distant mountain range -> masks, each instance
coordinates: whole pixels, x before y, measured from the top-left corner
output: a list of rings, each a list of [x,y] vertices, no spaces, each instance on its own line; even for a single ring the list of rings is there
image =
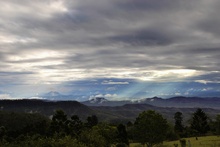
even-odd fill
[[[88,106],[122,106],[126,104],[148,104],[159,107],[166,107],[185,108],[199,108],[197,107],[203,108],[207,108],[220,109],[220,97],[209,97],[205,98],[197,97],[188,97],[176,96],[178,97],[165,98],[167,99],[157,97],[129,100],[109,100],[103,97],[98,97],[90,98],[89,100],[83,101],[81,103]],[[59,101],[80,100],[78,96],[72,95],[64,95],[56,91],[51,91],[49,92],[38,96],[42,99],[54,101]],[[34,100],[37,97],[33,97]]]
[[[140,99],[134,100],[125,100],[117,101],[109,100],[103,97],[95,97],[90,99],[86,101],[80,102],[74,100],[74,96],[70,95],[63,95],[56,91],[52,91],[39,96],[43,99],[37,99],[9,100],[0,100],[0,111],[9,111],[31,113],[40,113],[46,116],[51,117],[57,109],[62,109],[68,116],[77,115],[84,120],[89,116],[93,115],[97,115],[101,121],[107,121],[112,123],[119,122],[126,122],[135,120],[139,113],[143,111],[150,110],[154,110],[162,114],[171,122],[173,121],[173,117],[175,112],[179,111],[184,114],[185,121],[189,120],[193,112],[195,112],[197,108],[202,108],[212,119],[218,114],[220,114],[220,98],[215,97],[211,98],[189,97],[174,97],[166,99],[161,98],[157,97]],[[68,99],[72,99],[71,101]]]
[[[129,100],[115,101],[111,101],[104,98],[98,97],[99,98],[94,98],[87,101],[82,102],[82,104],[84,104],[88,106],[122,106],[126,104],[149,104],[153,106],[161,107],[165,107],[184,108],[207,108],[220,109],[220,98],[209,98],[191,97],[174,97],[166,99],[159,98],[157,97],[140,99],[138,100]]]
[[[120,101],[113,100],[109,100],[103,97],[98,97],[90,98],[89,100],[83,101],[81,103],[88,106],[122,106],[126,104],[149,104],[153,106],[162,107],[166,107],[185,108],[199,108],[197,107],[203,108],[207,108],[220,109],[220,97],[209,97],[205,98],[197,97],[188,97],[176,96],[178,97],[165,98],[167,99],[157,97],[129,100],[118,100]],[[61,101],[76,100],[77,102],[78,97],[71,95],[63,95],[56,91],[50,91],[50,92],[40,95],[39,97],[46,100],[58,101],[63,100]],[[34,96],[33,99],[35,98]]]

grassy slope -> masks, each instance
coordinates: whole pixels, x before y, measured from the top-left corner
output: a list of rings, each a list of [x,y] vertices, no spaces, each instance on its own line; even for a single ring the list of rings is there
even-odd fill
[[[208,136],[206,137],[198,137],[198,139],[197,141],[195,137],[188,138],[184,138],[186,139],[186,147],[188,147],[188,140],[190,140],[191,147],[220,147],[220,137],[214,136]],[[178,144],[178,147],[181,147],[179,140],[178,141],[164,142],[163,145],[159,145],[156,147],[174,147],[174,144]],[[141,147],[141,145],[136,143],[132,143],[131,145],[130,143],[130,147]]]

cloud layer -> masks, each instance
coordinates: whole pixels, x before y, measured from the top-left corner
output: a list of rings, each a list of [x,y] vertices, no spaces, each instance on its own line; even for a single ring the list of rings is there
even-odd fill
[[[49,90],[68,82],[89,79],[104,78],[133,79],[154,82],[189,82],[220,83],[220,48],[220,31],[219,26],[220,22],[219,11],[220,2],[217,0],[184,0],[165,0],[161,1],[149,0],[76,0],[42,0],[34,1],[22,0],[18,1],[14,0],[0,1],[1,8],[0,13],[0,84],[2,91],[13,91],[13,89],[18,89],[23,92],[24,84],[33,89],[38,86],[42,87],[39,92],[43,89]]]

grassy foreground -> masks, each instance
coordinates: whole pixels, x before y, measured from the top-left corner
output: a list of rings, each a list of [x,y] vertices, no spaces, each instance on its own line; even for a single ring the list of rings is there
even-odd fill
[[[198,137],[197,136],[198,140],[196,140],[196,137],[186,138],[185,137],[186,143],[186,147],[189,147],[189,142],[187,141],[191,141],[190,142],[191,147],[220,147],[220,137],[216,136],[207,136],[205,137]],[[177,141],[173,141],[167,142],[165,141],[163,144],[155,146],[156,147],[174,147],[174,144],[178,144],[178,147],[181,147],[180,141],[178,139]],[[141,147],[143,146],[138,143],[132,143],[131,142],[130,147]]]

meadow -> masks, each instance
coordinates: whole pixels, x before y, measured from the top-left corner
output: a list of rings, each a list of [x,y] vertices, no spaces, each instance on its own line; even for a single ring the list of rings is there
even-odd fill
[[[183,138],[186,140],[186,147],[191,147],[189,146],[194,147],[220,147],[220,136],[208,136],[204,137],[197,137],[197,140],[196,137],[187,138]],[[157,145],[154,147],[175,147],[175,144],[179,145],[176,147],[181,147],[180,141],[178,140],[174,141],[168,141],[170,142],[164,141],[163,144]],[[132,143],[131,142],[130,147],[144,147],[141,144],[137,143]],[[190,141],[190,146],[189,144]]]

